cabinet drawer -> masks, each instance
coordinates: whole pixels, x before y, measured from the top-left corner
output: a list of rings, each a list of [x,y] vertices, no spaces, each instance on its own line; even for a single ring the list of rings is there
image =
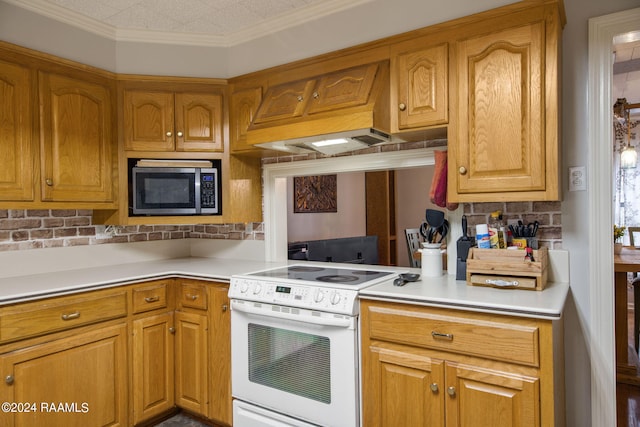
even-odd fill
[[[508,318],[480,313],[460,312],[451,310],[415,307],[399,304],[370,304],[363,304],[367,312],[369,334],[371,338],[474,356],[484,357],[496,360],[513,362],[531,366],[539,366],[539,329],[534,320]]]
[[[166,281],[154,282],[151,284],[145,286],[135,287],[133,290],[133,314],[167,307],[167,299],[168,285]]]
[[[179,287],[178,302],[179,306],[205,310],[207,309],[207,298],[206,285],[193,283],[181,283]]]
[[[0,341],[10,341],[49,333],[107,320],[126,316],[127,312],[126,297],[126,291],[122,291],[105,293],[99,292],[70,297],[55,298],[8,307],[0,312]]]

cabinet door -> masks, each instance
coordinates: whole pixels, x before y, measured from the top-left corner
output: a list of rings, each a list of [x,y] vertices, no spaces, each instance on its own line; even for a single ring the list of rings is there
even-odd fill
[[[132,360],[133,382],[133,420],[135,424],[167,411],[174,406],[174,356],[173,313],[169,312],[134,320],[133,325],[133,356]]]
[[[175,388],[176,404],[180,407],[207,417],[208,395],[208,374],[207,319],[205,315],[183,312],[175,312],[176,332],[175,367]],[[212,365],[217,369],[221,367]]]
[[[223,151],[224,147],[223,141],[222,102],[222,95],[213,94],[177,93],[175,97],[175,129],[176,151]]]
[[[230,113],[229,117],[230,123],[230,145],[232,151],[240,151],[253,148],[247,142],[246,137],[248,128],[252,121],[262,99],[262,89],[259,87],[234,92],[231,96],[230,103]]]
[[[113,201],[112,152],[115,148],[112,136],[112,101],[110,88],[90,82],[51,73],[39,72],[41,114],[42,180],[42,197],[44,201],[108,202]]]
[[[329,111],[366,104],[369,98],[378,67],[377,63],[368,65],[357,67],[328,74],[319,79],[317,88],[313,93],[307,110],[308,114],[312,114]]]
[[[34,199],[34,193],[32,129],[32,98],[30,70],[25,67],[0,60],[0,201],[30,201]]]
[[[458,122],[455,131],[455,156],[450,156],[452,171],[450,181],[459,193],[510,192],[543,191],[545,187],[545,155],[544,28],[541,22],[464,40],[456,43],[458,86]]]
[[[300,117],[304,113],[306,105],[311,97],[312,91],[315,85],[315,80],[304,80],[296,82],[287,83],[269,88],[265,94],[264,99],[257,112],[254,123],[257,124],[279,120]]]
[[[398,125],[399,130],[443,124],[448,122],[448,84],[447,80],[448,64],[448,48],[446,43],[435,47],[398,54],[394,59],[394,71],[397,77],[397,103]]]
[[[391,346],[382,344],[369,347],[367,363],[364,367],[363,379],[363,425],[374,427],[389,427],[420,426],[425,427],[444,426],[444,367],[442,360],[433,359],[407,347]]]
[[[2,425],[19,427],[38,426],[58,427],[111,426],[127,426],[127,393],[128,383],[127,372],[126,325],[122,324],[76,335],[19,350],[0,356],[0,368],[6,384],[0,388],[0,397],[3,402],[32,403],[30,412],[3,413]]]
[[[478,427],[536,427],[541,425],[540,418],[540,388],[539,379],[505,372],[494,371],[472,366],[450,362],[446,362],[446,411],[447,427],[472,425]]]
[[[231,348],[230,344],[231,336],[231,323],[229,307],[228,286],[222,287],[209,287],[211,304],[210,308],[211,336],[210,348],[211,352],[210,361],[212,367],[210,380],[211,390],[211,397],[209,418],[228,425],[232,424],[231,368]]]
[[[173,151],[175,147],[174,142],[174,96],[172,92],[147,92],[126,90],[124,94],[123,128],[125,150],[140,151]]]

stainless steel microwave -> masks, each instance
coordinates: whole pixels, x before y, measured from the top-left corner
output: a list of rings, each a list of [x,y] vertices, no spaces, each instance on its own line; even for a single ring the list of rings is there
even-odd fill
[[[221,189],[219,168],[175,167],[132,167],[132,211],[134,215],[221,215]]]

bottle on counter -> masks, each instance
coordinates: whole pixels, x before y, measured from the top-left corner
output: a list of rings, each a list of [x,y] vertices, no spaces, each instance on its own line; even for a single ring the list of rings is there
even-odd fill
[[[487,224],[476,224],[476,240],[478,248],[483,248],[490,249],[490,237],[488,228]]]
[[[505,225],[502,218],[502,212],[498,210],[491,213],[490,221],[488,227],[489,228],[490,244],[491,248],[496,249],[502,249],[506,248],[505,229]]]

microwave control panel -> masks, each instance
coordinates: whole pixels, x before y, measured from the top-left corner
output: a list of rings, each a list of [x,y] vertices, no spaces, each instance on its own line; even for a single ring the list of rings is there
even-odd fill
[[[200,169],[200,204],[202,213],[219,213],[218,208],[218,178],[217,169],[204,169]]]

